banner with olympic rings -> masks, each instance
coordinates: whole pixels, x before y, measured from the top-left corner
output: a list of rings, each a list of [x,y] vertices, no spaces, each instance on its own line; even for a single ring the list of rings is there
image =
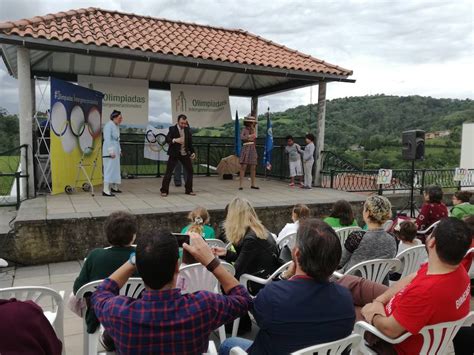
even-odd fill
[[[51,131],[50,150],[52,185],[52,194],[57,194],[65,191],[65,186],[80,187],[86,180],[83,175],[78,177],[78,167],[81,160],[94,185],[102,184],[102,118],[102,103],[103,93],[69,83],[55,78],[51,78],[51,110],[50,123]],[[95,162],[94,176],[91,176],[94,163]]]
[[[152,126],[148,124],[145,135],[144,154],[144,158],[154,160],[167,161],[168,159],[167,150],[168,152],[168,145],[166,142],[166,136],[168,133],[169,128],[163,129],[158,129]]]

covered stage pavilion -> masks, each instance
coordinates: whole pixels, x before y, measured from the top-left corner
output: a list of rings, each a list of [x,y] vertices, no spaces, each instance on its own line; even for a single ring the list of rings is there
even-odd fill
[[[318,84],[318,129],[316,153],[316,186],[320,183],[321,152],[324,148],[325,104],[327,82],[354,82],[351,71],[288,48],[239,29],[227,29],[92,8],[87,8],[16,21],[0,23],[0,41],[2,57],[10,74],[19,80],[19,97],[20,143],[28,147],[28,158],[24,152],[21,158],[22,175],[34,171],[33,133],[36,113],[35,78],[53,77],[77,83],[79,75],[85,75],[148,80],[150,90],[170,90],[170,84],[186,84],[228,87],[230,96],[251,97],[250,113],[257,115],[258,97]],[[172,192],[165,202],[157,192],[160,183],[158,179],[127,180],[124,186],[125,194],[110,201],[100,196],[93,197],[86,193],[71,195],[42,196],[23,202],[14,225],[15,236],[3,252],[14,260],[27,264],[82,259],[88,251],[105,243],[102,227],[105,217],[113,210],[126,208],[138,216],[142,231],[161,225],[175,230],[182,224],[187,212],[199,203],[211,209],[211,217],[216,222],[222,219],[225,203],[238,194],[234,184],[211,177],[195,178],[198,195],[194,201]],[[283,183],[269,180],[265,187],[253,196],[246,191],[241,193],[255,203],[263,222],[273,224],[271,230],[277,232],[288,218],[292,204],[299,202],[308,203],[316,216],[327,214],[333,201],[344,197],[359,207],[364,196],[326,189],[315,189],[309,193],[302,191],[284,191]],[[30,173],[29,184],[22,184],[22,195],[35,195],[34,175]]]
[[[299,52],[239,29],[227,29],[92,8],[86,8],[15,21],[0,23],[0,41],[2,58],[10,74],[18,79],[19,93],[20,144],[29,146],[28,161],[23,153],[21,166],[23,174],[34,171],[33,133],[35,110],[35,77],[54,77],[76,83],[79,75],[85,75],[148,80],[149,89],[170,90],[171,83],[228,87],[230,96],[251,97],[250,113],[257,115],[258,97],[284,91],[318,84],[318,129],[315,171],[316,185],[320,185],[321,152],[324,148],[325,106],[326,83],[336,81],[353,83],[352,71]],[[30,197],[35,193],[34,175],[30,173],[29,186],[22,184],[22,196],[28,188]]]

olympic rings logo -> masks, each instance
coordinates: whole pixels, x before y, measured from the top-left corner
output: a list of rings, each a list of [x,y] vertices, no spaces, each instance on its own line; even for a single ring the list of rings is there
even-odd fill
[[[92,107],[86,116],[82,107],[78,105],[73,107],[69,115],[67,113],[66,108],[62,102],[56,102],[51,109],[50,122],[50,128],[56,136],[60,137],[64,150],[68,153],[72,152],[78,142],[81,149],[84,153],[88,152],[92,149],[95,138],[100,137],[102,132],[101,127],[101,115],[97,107]]]
[[[158,152],[162,151],[167,152],[168,150],[168,145],[166,142],[166,137],[163,133],[159,133],[155,134],[152,130],[148,130],[145,135],[146,139],[146,141],[150,144],[147,144],[150,150],[154,152]]]

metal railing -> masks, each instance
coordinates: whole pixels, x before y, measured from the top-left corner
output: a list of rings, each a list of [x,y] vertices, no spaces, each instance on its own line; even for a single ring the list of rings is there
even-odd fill
[[[411,186],[411,169],[392,169],[392,179],[390,184],[382,185],[377,185],[378,170],[365,170],[361,171],[345,170],[331,170],[322,172],[322,186],[324,187],[347,191],[358,192],[378,192],[380,195],[384,192],[406,192],[410,190]],[[460,189],[463,187],[474,187],[474,169],[469,169],[465,178],[461,181],[454,181],[455,169],[416,169],[414,172],[414,188],[421,194],[425,190],[426,186],[436,184],[444,188]]]
[[[18,209],[22,201],[29,198],[28,191],[29,180],[28,163],[29,156],[28,155],[28,145],[22,145],[20,146],[0,153],[0,206],[14,206]],[[20,162],[22,157],[25,157],[26,169],[26,173],[22,174],[19,170]],[[21,188],[22,184],[26,184],[26,196],[21,195]]]
[[[122,175],[130,177],[151,176],[160,177],[164,175],[166,167],[166,162],[162,161],[155,161],[144,158],[144,151],[145,145],[143,135],[129,134],[122,134],[127,140],[121,139],[121,147],[122,151],[121,166]],[[207,137],[197,136],[193,138],[193,144],[197,157],[193,162],[193,166],[194,174],[207,176],[216,175],[216,168],[222,158],[234,154],[234,149],[233,138],[225,137]],[[257,175],[271,177],[281,179],[285,179],[289,177],[288,158],[285,152],[286,140],[280,137],[275,137],[272,153],[272,169],[265,171],[263,164],[264,144],[264,138],[259,138],[256,145],[258,156]],[[303,138],[294,138],[298,142],[303,141]]]

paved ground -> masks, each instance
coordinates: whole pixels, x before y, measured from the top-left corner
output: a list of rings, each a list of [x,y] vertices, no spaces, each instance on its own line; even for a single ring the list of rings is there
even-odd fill
[[[228,202],[235,196],[243,196],[250,200],[255,207],[264,207],[270,205],[286,205],[300,203],[332,203],[339,199],[345,199],[349,201],[365,201],[366,195],[345,192],[336,190],[317,188],[310,190],[305,190],[298,188],[291,188],[284,182],[277,180],[268,180],[258,179],[259,190],[250,190],[250,181],[245,181],[246,187],[243,191],[238,191],[238,181],[223,180],[217,177],[194,177],[194,190],[198,196],[184,195],[184,187],[178,188],[171,186],[169,196],[165,198],[160,196],[161,178],[125,179],[121,188],[123,192],[114,198],[104,197],[98,193],[93,197],[88,193],[81,191],[71,195],[64,194],[43,196],[23,202],[19,214],[20,219],[47,219],[104,216],[115,210],[128,210],[136,214],[155,212],[175,212],[176,210],[191,209],[197,206],[203,206],[209,209],[223,209]],[[100,192],[100,187],[96,188]]]

